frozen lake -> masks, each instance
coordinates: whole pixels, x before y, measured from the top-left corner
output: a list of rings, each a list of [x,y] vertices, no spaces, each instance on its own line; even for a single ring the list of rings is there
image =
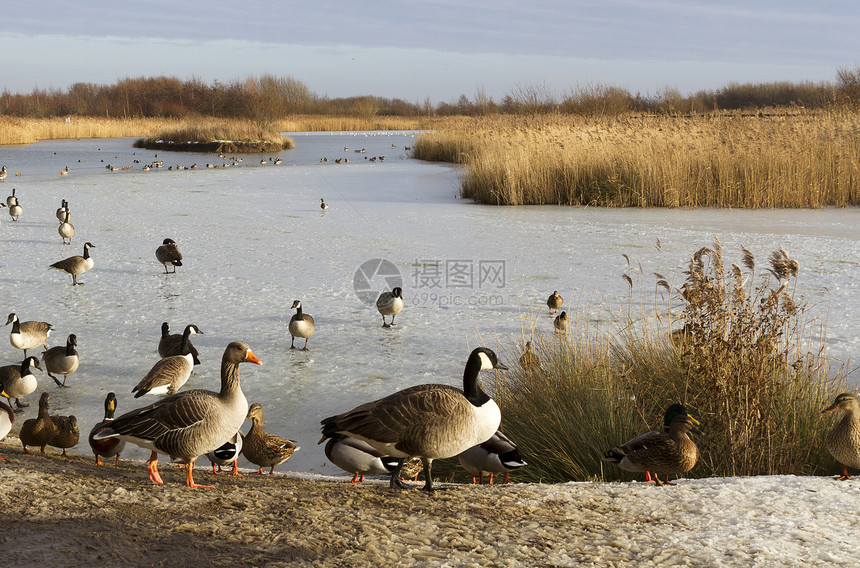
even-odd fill
[[[260,164],[260,155],[242,155],[242,165],[207,169],[205,163],[233,163],[210,154],[156,152],[132,148],[133,139],[51,141],[29,146],[0,147],[0,161],[11,173],[0,186],[2,200],[15,188],[25,213],[15,223],[0,209],[0,314],[53,323],[49,346],[64,344],[67,334],[76,333],[82,365],[61,390],[44,374],[24,418],[34,416],[40,391],[52,393],[52,413],[76,414],[83,434],[102,417],[104,395],[116,391],[120,413],[152,401],[132,399],[131,389],[156,361],[161,322],[168,321],[174,334],[193,322],[206,334],[192,338],[202,361],[184,388],[218,389],[220,356],[230,340],[245,340],[265,365],[242,365],[242,385],[249,401],[263,404],[266,430],[297,441],[303,448],[278,470],[338,473],[317,444],[320,419],[407,386],[430,381],[459,385],[469,351],[481,342],[510,346],[521,334],[521,317],[531,306],[545,314],[545,298],[555,289],[574,305],[627,296],[625,254],[641,265],[652,290],[655,270],[680,284],[689,256],[717,236],[723,244],[727,261],[740,263],[740,244],[750,248],[762,270],[771,251],[782,246],[801,266],[798,290],[827,322],[831,357],[843,359],[856,353],[860,340],[858,281],[860,260],[859,210],[663,210],[480,206],[458,198],[458,172],[454,167],[411,160],[405,148],[415,141],[411,132],[373,133],[294,133],[296,149],[280,153],[282,165]],[[363,301],[400,276],[407,306],[391,329],[383,329],[378,311]],[[289,349],[288,323],[294,298],[317,320],[307,352]],[[52,262],[81,252],[84,241],[92,241],[95,268],[79,278],[85,285],[73,287],[67,274],[47,269]],[[167,236],[177,241],[185,264],[169,276],[155,259],[154,250]],[[76,233],[71,246],[61,244],[55,213],[63,198],[69,201]],[[22,353],[2,339],[0,365],[20,362]],[[387,278],[367,272],[377,266],[380,258],[392,269]],[[140,167],[158,158],[165,166],[145,173]],[[167,167],[197,162],[197,170],[168,171]],[[551,333],[552,321],[541,314],[536,325]],[[125,455],[144,458],[149,453],[133,446]],[[355,276],[363,265],[370,284]],[[320,197],[331,205],[325,214],[319,209]],[[107,164],[134,169],[110,172]]]

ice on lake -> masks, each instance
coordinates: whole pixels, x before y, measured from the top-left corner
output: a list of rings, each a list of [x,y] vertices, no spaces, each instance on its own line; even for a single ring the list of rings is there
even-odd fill
[[[413,160],[404,148],[415,142],[413,132],[369,132],[365,133],[295,133],[296,149],[269,156],[242,154],[244,163],[209,169],[204,164],[234,163],[215,155],[134,150],[131,139],[51,141],[28,146],[0,147],[0,161],[11,173],[0,187],[3,199],[14,186],[25,212],[17,223],[0,209],[0,313],[54,324],[49,346],[62,345],[69,333],[76,333],[82,365],[62,390],[43,374],[25,417],[33,415],[40,390],[51,392],[53,413],[76,414],[84,432],[102,417],[104,395],[116,391],[120,414],[149,400],[132,398],[131,389],[156,361],[161,322],[168,321],[174,334],[193,322],[205,333],[193,338],[202,362],[184,388],[218,389],[220,357],[227,343],[239,339],[248,342],[264,366],[242,365],[242,384],[249,401],[264,405],[266,430],[297,441],[303,448],[278,470],[337,473],[317,444],[320,419],[407,386],[431,381],[459,385],[468,351],[482,343],[511,348],[521,336],[522,320],[530,308],[543,313],[546,296],[557,289],[575,311],[582,302],[611,305],[628,294],[626,253],[647,282],[656,271],[679,283],[691,253],[719,238],[730,262],[740,262],[740,244],[750,248],[762,268],[770,252],[781,246],[801,264],[798,292],[814,304],[814,312],[826,320],[831,357],[845,359],[858,350],[859,210],[724,210],[606,209],[545,206],[506,208],[477,205],[458,197],[459,172],[455,167]],[[401,281],[406,305],[393,328],[385,328],[368,297]],[[289,322],[295,298],[315,318],[317,330],[306,351],[290,350]],[[95,268],[79,277],[83,285],[73,287],[67,274],[47,269],[52,262],[81,252],[85,241],[94,243]],[[153,253],[164,237],[176,240],[185,258],[177,273],[166,275]],[[71,246],[61,244],[55,212],[63,198],[69,201],[76,233]],[[20,362],[22,353],[3,340],[0,364]],[[552,332],[552,320],[541,315],[535,321],[543,331]],[[165,166],[145,173],[140,167],[158,158]],[[133,170],[111,172],[105,166],[134,166]],[[394,270],[378,275],[379,259]],[[321,197],[331,206],[324,214],[319,207]],[[142,457],[149,453],[136,448],[128,455]],[[285,161],[275,166],[268,158],[277,156]],[[176,170],[197,162],[197,170]]]

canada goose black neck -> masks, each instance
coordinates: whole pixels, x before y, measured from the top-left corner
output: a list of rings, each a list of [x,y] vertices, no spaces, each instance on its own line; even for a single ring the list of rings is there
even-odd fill
[[[168,336],[169,336],[169,326],[168,322],[163,322],[161,328],[161,337],[164,338]]]
[[[484,368],[505,368],[496,362],[494,354],[490,351],[483,348],[478,348],[473,351],[468,360],[464,371],[463,380],[463,384],[464,394],[467,400],[474,406],[479,407],[492,399],[483,389],[479,377],[480,371]]]
[[[180,354],[184,356],[190,354],[190,345],[189,338],[192,332],[196,333],[194,326],[188,325],[185,329],[183,333],[180,348]]]
[[[67,340],[65,353],[67,357],[75,356],[76,353],[74,348],[76,345],[76,337],[74,334],[70,334]]]

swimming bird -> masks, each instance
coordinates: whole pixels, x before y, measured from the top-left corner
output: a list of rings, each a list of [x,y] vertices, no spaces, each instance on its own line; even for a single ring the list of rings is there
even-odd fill
[[[39,412],[37,418],[25,420],[19,434],[19,438],[21,442],[25,453],[29,455],[28,446],[39,446],[41,451],[41,455],[44,456],[45,448],[53,438],[56,433],[56,426],[49,414],[49,393],[43,392],[39,401]]]
[[[232,462],[232,475],[237,476],[242,476],[243,474],[239,473],[237,461],[243,447],[243,436],[240,430],[235,435],[222,445],[208,453],[206,455],[212,465],[213,473],[217,475],[221,470],[222,466],[230,465]]]
[[[9,206],[8,209],[10,217],[12,217],[13,221],[17,221],[23,213],[23,208],[17,200],[16,200],[14,204]]]
[[[425,490],[432,491],[432,463],[434,459],[452,457],[489,439],[497,430],[501,420],[500,408],[483,389],[479,377],[480,371],[486,369],[507,369],[491,349],[480,347],[472,351],[465,366],[463,377],[463,390],[443,384],[423,384],[401,390],[383,398],[363,404],[351,410],[321,421],[323,435],[329,437],[340,434],[364,440],[384,455],[400,458],[400,465],[391,475],[390,488],[404,488],[399,476],[404,459],[414,456],[420,457],[424,465],[425,475]]]
[[[841,409],[844,414],[842,418],[834,427],[826,438],[826,447],[829,452],[843,467],[843,475],[833,478],[839,480],[849,480],[848,468],[860,469],[860,403],[855,396],[847,393],[841,393],[836,398],[833,404],[821,412],[830,413]]]
[[[569,327],[569,320],[565,311],[561,311],[563,312],[554,319],[554,326],[555,330],[554,333],[558,333],[561,332],[567,335]]]
[[[47,373],[56,383],[59,387],[65,387],[66,378],[68,374],[73,374],[79,366],[80,362],[79,356],[75,348],[77,345],[76,334],[70,334],[67,339],[66,345],[53,347],[47,350],[42,353],[42,358],[45,363],[45,369]],[[57,378],[52,375],[52,373],[62,374],[64,378],[62,384]]]
[[[118,437],[152,451],[169,455],[175,461],[186,464],[186,487],[202,487],[193,481],[193,470],[196,459],[220,446],[239,430],[246,416],[247,401],[241,389],[238,365],[243,362],[262,364],[245,342],[235,341],[226,346],[221,363],[221,388],[219,392],[204,390],[190,390],[174,394],[145,407],[135,409],[117,418],[104,430],[94,436],[95,441],[111,437]],[[157,456],[148,461],[149,478],[156,484],[163,483],[157,469]]]
[[[394,317],[401,312],[404,306],[402,295],[402,288],[396,287],[390,292],[383,292],[377,300],[376,304],[377,308],[383,319],[383,327],[390,327],[394,325]],[[391,323],[386,323],[385,316],[390,314],[391,318]]]
[[[6,325],[12,324],[10,335],[10,342],[13,347],[23,350],[26,358],[28,348],[31,349],[41,346],[47,348],[46,342],[53,328],[51,324],[39,321],[32,321],[20,322],[15,313],[10,313],[7,319]]]
[[[525,345],[524,350],[519,360],[520,365],[524,370],[528,371],[532,370],[539,371],[541,367],[539,358],[532,350],[532,345],[531,341],[527,341]]]
[[[480,484],[484,484],[484,472],[489,473],[490,477],[489,484],[493,485],[493,473],[504,473],[504,483],[508,483],[510,471],[527,465],[520,455],[517,447],[512,440],[500,431],[496,432],[490,439],[480,444],[466,450],[458,455],[458,459],[462,467],[473,476],[473,483],[475,483],[475,476],[480,476]]]
[[[0,441],[2,441],[8,434],[14,424],[14,412],[11,406],[0,400]],[[7,397],[7,395],[4,391],[0,390],[0,396]],[[0,461],[7,458],[0,457]]]
[[[3,392],[5,397],[11,402],[11,397],[16,399],[16,408],[21,409],[27,407],[30,403],[21,403],[20,398],[28,395],[35,391],[37,385],[37,381],[32,371],[32,367],[41,370],[38,358],[32,356],[27,357],[19,364],[8,365],[0,367],[0,388]]]
[[[85,242],[84,247],[83,256],[72,256],[52,264],[49,268],[65,271],[71,275],[73,279],[73,285],[78,285],[77,276],[88,271],[93,268],[94,262],[89,253],[89,248],[96,248],[91,242]]]
[[[71,244],[71,240],[75,234],[75,230],[74,226],[70,223],[70,211],[66,210],[65,213],[65,217],[58,227],[58,233],[62,238],[64,244]],[[66,241],[68,238],[68,243]]]
[[[156,362],[150,370],[132,390],[136,399],[147,394],[159,395],[164,394],[173,395],[186,383],[193,369],[193,357],[190,351],[189,336],[196,333],[198,328],[194,325],[190,325],[185,328],[180,347],[180,354],[167,356]]]
[[[173,270],[172,273],[176,273],[176,266],[182,266],[182,255],[178,248],[177,244],[171,238],[165,238],[161,246],[156,249],[156,257],[158,261],[164,265],[166,275],[168,272],[168,266],[172,266]]]
[[[335,465],[347,472],[354,474],[351,483],[362,483],[365,475],[375,475],[390,474],[399,466],[399,458],[383,455],[369,444],[361,440],[335,433],[328,441],[324,449],[326,457]]]
[[[301,349],[307,351],[307,344],[309,339],[315,332],[315,325],[313,317],[311,315],[303,313],[301,301],[296,299],[293,303],[292,308],[298,311],[291,317],[288,328],[292,337],[291,344],[291,349],[295,349],[294,342],[296,337],[305,338],[305,346]]]
[[[192,324],[186,327],[182,334],[169,334],[169,324],[163,321],[162,328],[162,334],[159,342],[158,349],[159,354],[162,358],[174,355],[182,355],[182,343],[187,331],[189,336],[193,334],[204,334],[197,326]],[[192,356],[194,365],[200,364],[198,349],[191,343],[190,336],[187,340],[190,352]]]
[[[327,211],[329,208],[328,204],[325,203],[324,198],[321,198],[321,203],[320,207],[322,211]]]
[[[114,392],[109,392],[104,401],[104,419],[93,427],[88,437],[89,444],[94,453],[97,465],[103,465],[100,458],[108,458],[115,457],[115,465],[118,465],[120,456],[125,447],[126,442],[118,438],[107,438],[98,440],[94,440],[94,436],[104,430],[115,417],[115,413],[117,406],[117,400]]]
[[[659,474],[683,473],[692,469],[698,460],[699,455],[698,448],[688,435],[699,422],[689,414],[684,406],[676,403],[668,407],[664,415],[664,429],[652,431],[611,449],[604,454],[603,461],[614,463],[626,471],[637,472],[652,472],[655,484],[659,486],[670,484],[662,482],[659,478]]]
[[[272,475],[274,467],[286,461],[296,451],[301,448],[292,441],[284,439],[274,434],[263,432],[263,409],[259,403],[254,403],[250,407],[245,420],[252,420],[252,427],[244,437],[242,453],[250,462],[259,467],[258,474],[263,474],[264,467],[269,467]]]
[[[563,305],[563,298],[559,295],[557,291],[554,291],[549,297],[546,302],[549,309],[549,315],[551,315],[559,310]]]
[[[56,427],[56,430],[48,445],[63,450],[61,455],[67,456],[66,450],[78,444],[80,434],[76,418],[73,414],[68,416],[50,416]]]
[[[61,202],[61,207],[56,210],[56,216],[59,222],[62,223],[66,220],[66,212],[69,210],[67,201],[63,199]]]

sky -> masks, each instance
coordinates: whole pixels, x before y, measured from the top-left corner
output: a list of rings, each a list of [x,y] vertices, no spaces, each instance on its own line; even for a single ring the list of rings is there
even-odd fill
[[[63,90],[77,82],[111,84],[123,78],[165,76],[227,82],[265,74],[298,79],[318,95],[332,97],[373,95],[415,102],[454,102],[463,93],[472,100],[480,91],[498,101],[506,94],[533,88],[559,96],[584,86],[613,85],[649,96],[674,87],[684,94],[722,87],[731,82],[834,81],[838,69],[860,67],[860,3],[852,1],[777,1],[773,2],[680,0],[511,1],[387,0],[369,2],[291,1],[204,2],[200,0],[126,2],[39,0],[32,2],[11,2],[3,9],[3,32],[0,42],[0,87],[10,92],[31,92],[34,88]]]

